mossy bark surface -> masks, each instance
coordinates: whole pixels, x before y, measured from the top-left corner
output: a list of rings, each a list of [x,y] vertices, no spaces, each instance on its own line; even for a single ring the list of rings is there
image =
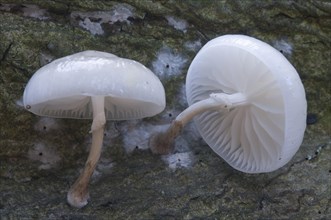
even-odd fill
[[[172,0],[75,1],[7,0],[0,4],[0,219],[331,219],[331,70],[331,3],[327,1],[249,1],[233,0],[229,1],[197,0],[178,1]],[[54,59],[85,50],[100,50],[138,61],[151,68],[159,53],[165,48],[173,53],[175,58],[181,57],[184,62],[179,74],[162,79],[167,95],[167,109],[183,110],[187,103],[178,103],[177,95],[184,82],[188,66],[201,46],[211,39],[224,34],[245,34],[263,40],[281,51],[298,71],[305,88],[309,111],[318,121],[307,126],[304,141],[296,155],[286,166],[272,173],[251,175],[239,172],[230,167],[201,140],[186,139],[194,159],[190,167],[169,168],[162,158],[154,155],[148,150],[136,150],[128,154],[122,146],[126,133],[115,128],[126,126],[125,122],[107,122],[106,130],[118,134],[111,138],[105,137],[101,161],[90,187],[91,202],[83,209],[72,208],[66,202],[66,194],[85,162],[90,139],[89,132],[91,121],[85,120],[61,119],[43,120],[25,110],[20,104],[25,85],[37,69]],[[118,9],[122,17],[112,16],[115,22],[101,20],[100,12],[114,13]],[[141,123],[159,124],[163,117],[156,117],[142,120]],[[167,16],[175,18],[182,26],[170,25]],[[184,128],[183,137],[190,137],[190,131]],[[190,47],[194,42],[198,47]]]

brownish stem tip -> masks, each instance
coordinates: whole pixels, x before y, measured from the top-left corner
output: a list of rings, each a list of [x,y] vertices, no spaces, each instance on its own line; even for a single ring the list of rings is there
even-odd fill
[[[164,155],[169,154],[174,150],[175,142],[176,137],[180,134],[183,127],[183,124],[179,121],[174,120],[176,121],[173,121],[170,127],[164,132],[159,132],[155,134],[152,135],[149,141],[149,145],[152,152],[151,153]]]

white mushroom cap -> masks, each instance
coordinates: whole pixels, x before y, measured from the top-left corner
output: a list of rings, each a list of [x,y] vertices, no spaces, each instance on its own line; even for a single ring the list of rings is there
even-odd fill
[[[189,105],[205,99],[209,98],[211,93],[222,93],[231,94],[240,93],[245,95],[247,99],[247,104],[236,107],[229,111],[211,111],[205,112],[195,117],[195,121],[202,136],[210,147],[234,168],[244,172],[253,173],[268,172],[278,169],[287,163],[297,151],[302,142],[306,125],[306,116],[307,106],[304,89],[300,79],[295,69],[280,52],[262,41],[244,35],[226,35],[214,39],[207,43],[199,52],[189,67],[186,83],[186,93]]]
[[[38,115],[63,118],[92,118],[92,111],[91,96],[105,96],[105,113],[106,119],[117,120],[135,119],[152,116],[162,111],[165,107],[165,94],[163,86],[158,78],[147,68],[143,65],[135,61],[118,57],[109,53],[94,51],[85,51],[55,60],[38,70],[29,81],[25,89],[23,97],[23,102],[26,109]]]

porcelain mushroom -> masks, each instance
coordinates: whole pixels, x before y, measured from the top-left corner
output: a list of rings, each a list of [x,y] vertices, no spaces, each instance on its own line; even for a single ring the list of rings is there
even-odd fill
[[[86,205],[89,199],[88,186],[90,178],[96,166],[101,153],[104,133],[104,127],[106,120],[122,120],[137,119],[152,116],[162,111],[165,107],[165,94],[163,86],[159,80],[151,71],[141,64],[135,61],[118,57],[109,53],[94,51],[85,51],[55,60],[40,69],[32,76],[25,89],[23,97],[23,102],[26,109],[35,114],[43,116],[62,118],[93,119],[91,128],[92,136],[92,143],[87,161],[84,169],[76,181],[69,190],[67,197],[68,203],[73,206],[80,208]]]
[[[298,74],[294,68],[281,53],[266,43],[251,37],[240,35],[225,35],[209,41],[198,53],[190,65],[186,80],[186,93],[189,107],[178,115],[166,132],[157,134],[150,138],[150,147],[154,153],[168,153],[172,151],[174,139],[178,135],[185,124],[193,118],[200,133],[208,145],[221,157],[234,168],[243,172],[252,173],[271,172],[285,165],[295,154],[302,142],[306,125],[306,116],[307,106],[304,89]]]

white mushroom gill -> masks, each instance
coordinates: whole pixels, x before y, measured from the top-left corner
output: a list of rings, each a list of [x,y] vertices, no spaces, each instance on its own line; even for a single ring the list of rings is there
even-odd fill
[[[186,109],[176,117],[176,121],[181,122],[183,126],[193,119],[193,117],[203,112],[213,110],[229,110],[234,107],[247,104],[247,99],[245,95],[241,93],[230,94],[220,93],[212,93],[209,98],[200,101],[193,104]]]
[[[151,136],[150,143],[150,147],[152,152],[156,154],[168,154],[173,151],[174,147],[174,141],[176,137],[180,134],[183,127],[196,116],[204,112],[209,111],[229,111],[233,108],[249,104],[245,95],[241,93],[230,94],[220,93],[212,93],[209,98],[200,101],[193,104],[180,113],[172,123],[170,127],[164,132],[160,132],[155,134]]]

